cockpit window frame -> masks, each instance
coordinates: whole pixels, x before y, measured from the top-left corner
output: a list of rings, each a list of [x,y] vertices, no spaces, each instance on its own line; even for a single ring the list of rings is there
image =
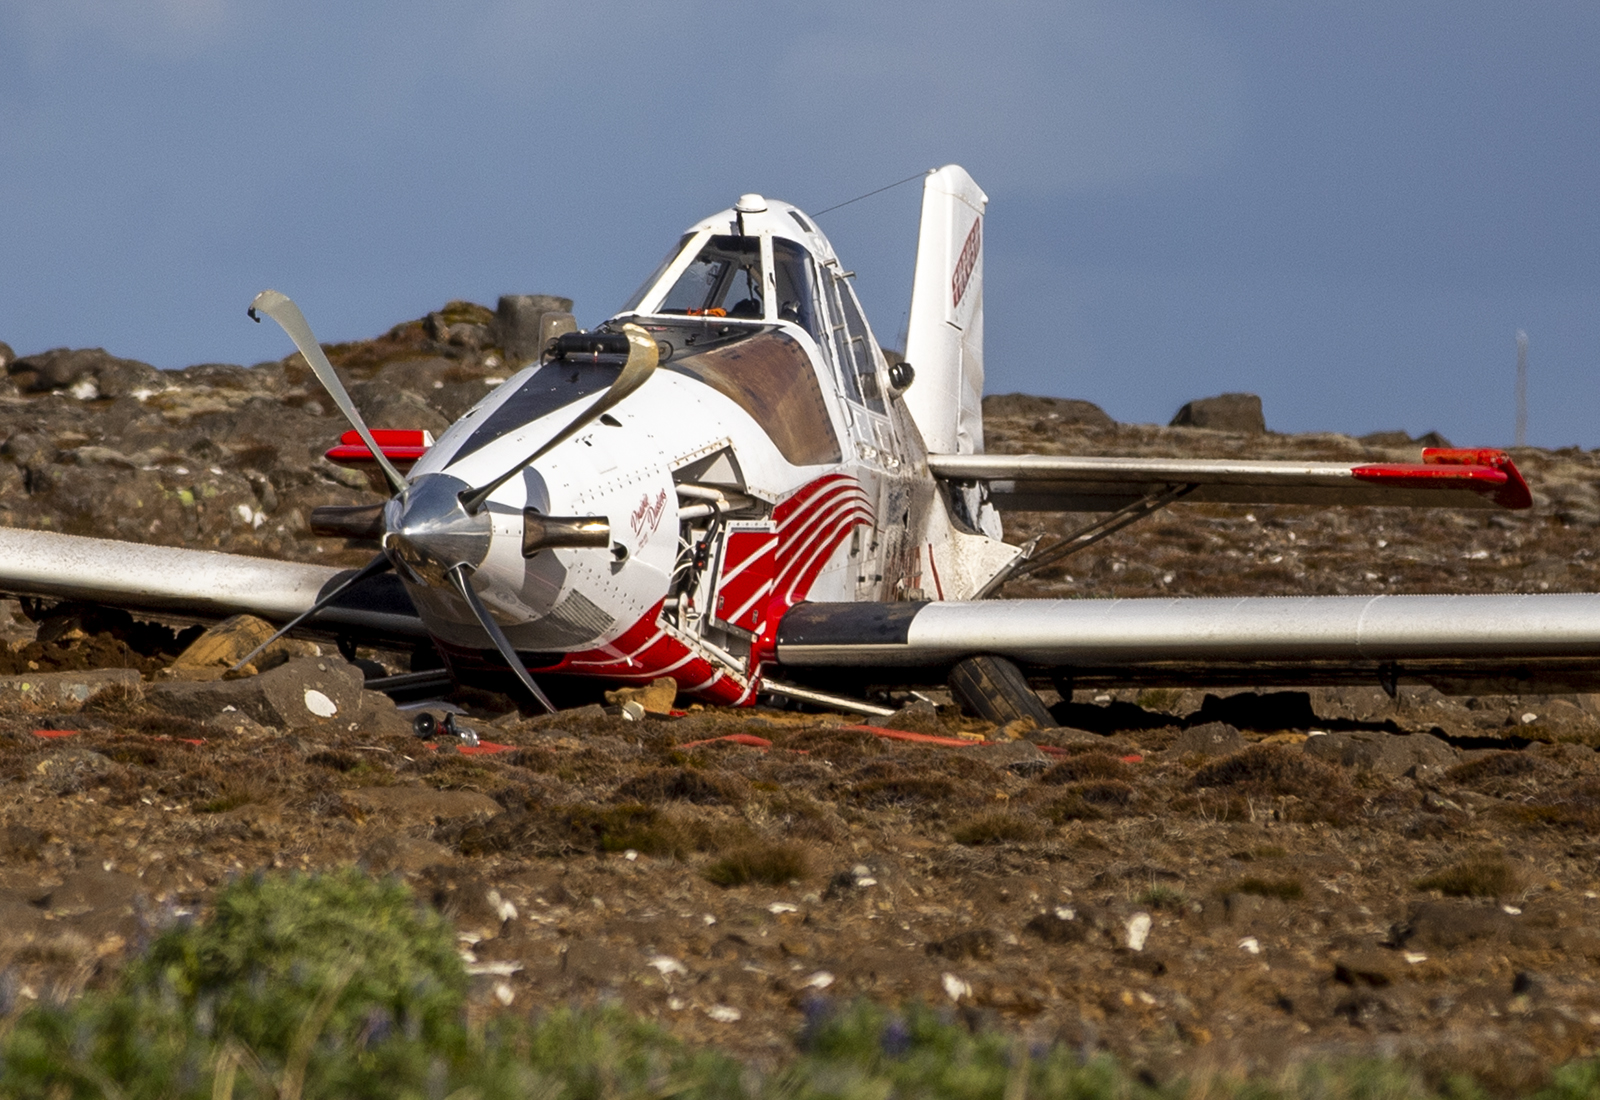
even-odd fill
[[[693,231],[682,235],[674,251],[669,251],[650,276],[639,285],[617,312],[620,315],[637,311],[645,298],[655,288],[667,271],[681,256],[684,250],[696,235]]]
[[[657,277],[653,288],[647,291],[631,312],[639,314],[656,314],[665,296],[674,287],[685,271],[698,257],[706,242],[716,233],[714,227],[707,227],[687,235],[675,260],[664,268]]]

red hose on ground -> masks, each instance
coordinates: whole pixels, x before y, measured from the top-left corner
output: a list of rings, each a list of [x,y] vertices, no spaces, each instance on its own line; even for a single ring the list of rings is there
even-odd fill
[[[838,728],[852,731],[867,732],[884,739],[951,747],[969,747],[990,742],[977,741],[904,731],[864,725],[853,725]]]
[[[773,746],[771,741],[755,735],[741,733],[690,742],[678,745],[677,749],[687,749],[722,742],[728,742],[763,749],[769,749]]]

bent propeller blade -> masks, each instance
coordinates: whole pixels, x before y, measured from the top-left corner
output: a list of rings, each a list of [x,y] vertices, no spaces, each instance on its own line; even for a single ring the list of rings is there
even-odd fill
[[[347,590],[359,582],[392,569],[394,565],[385,552],[381,553],[324,596],[320,598],[308,609],[293,619],[237,662],[229,671],[237,671],[277,640],[325,608]]]
[[[248,310],[249,317],[259,322],[258,311],[269,316],[281,326],[307,361],[320,383],[369,449],[393,491],[397,494],[406,488],[406,481],[380,449],[316,340],[308,324],[293,300],[275,290],[267,289],[257,295]]]
[[[469,581],[470,567],[459,563],[448,571],[448,576],[455,588],[464,598],[496,648],[526,689],[547,713],[554,714],[557,709],[535,682],[497,622],[492,617]]]
[[[463,494],[461,500],[467,514],[476,514],[491,494],[530,464],[573,435],[639,388],[653,373],[659,362],[659,350],[655,341],[642,327],[629,323],[621,327],[629,342],[629,356],[618,377],[609,389],[565,427],[549,439],[531,454],[484,487]]]

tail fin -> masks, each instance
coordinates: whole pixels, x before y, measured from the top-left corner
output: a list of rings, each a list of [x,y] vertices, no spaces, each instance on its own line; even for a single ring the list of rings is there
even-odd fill
[[[961,166],[949,165],[929,173],[925,181],[915,272],[907,334],[906,357],[915,370],[915,381],[903,398],[931,453],[983,453],[982,401],[983,391],[983,221],[987,197]]]

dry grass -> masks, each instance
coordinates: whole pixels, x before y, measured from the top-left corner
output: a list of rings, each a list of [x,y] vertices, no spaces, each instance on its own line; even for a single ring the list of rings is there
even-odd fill
[[[1006,811],[978,815],[951,829],[951,838],[960,844],[972,846],[1013,843],[1025,843],[1038,840],[1043,833],[1040,825],[1030,818]]]
[[[1531,781],[1551,776],[1556,769],[1548,762],[1521,751],[1497,751],[1486,756],[1451,767],[1445,773],[1448,779],[1482,793],[1501,797],[1510,792],[1526,789]]]
[[[803,849],[791,844],[758,842],[740,846],[707,866],[702,873],[707,880],[718,886],[729,887],[751,884],[780,885],[793,881],[805,879],[810,873],[807,859]]]
[[[1591,834],[1600,831],[1600,779],[1590,777],[1578,779],[1555,788],[1547,787],[1537,792],[1524,802],[1504,806],[1498,809],[1497,815],[1516,824],[1572,829]]]
[[[1223,894],[1243,894],[1288,901],[1300,900],[1304,894],[1303,882],[1297,878],[1274,879],[1250,876],[1238,880],[1222,890]]]
[[[1519,868],[1512,863],[1502,851],[1486,851],[1472,854],[1415,882],[1418,890],[1436,890],[1448,896],[1498,898],[1513,896],[1522,889],[1525,877]]]
[[[1103,752],[1088,752],[1066,758],[1052,766],[1038,776],[1038,783],[1052,785],[1062,785],[1087,780],[1116,780],[1126,782],[1133,777],[1134,771],[1126,762]]]
[[[1192,784],[1198,788],[1232,788],[1246,792],[1320,800],[1330,791],[1347,786],[1345,774],[1341,770],[1306,756],[1302,751],[1279,745],[1258,745],[1203,766],[1196,771]]]
[[[868,809],[904,808],[930,812],[945,812],[950,801],[970,797],[970,791],[965,783],[951,778],[908,769],[893,760],[864,765],[853,774],[849,794],[855,803]]]
[[[711,774],[684,768],[666,768],[651,770],[628,780],[619,786],[614,796],[617,801],[637,803],[680,801],[696,804],[742,804],[748,797],[748,788],[734,776]]]

